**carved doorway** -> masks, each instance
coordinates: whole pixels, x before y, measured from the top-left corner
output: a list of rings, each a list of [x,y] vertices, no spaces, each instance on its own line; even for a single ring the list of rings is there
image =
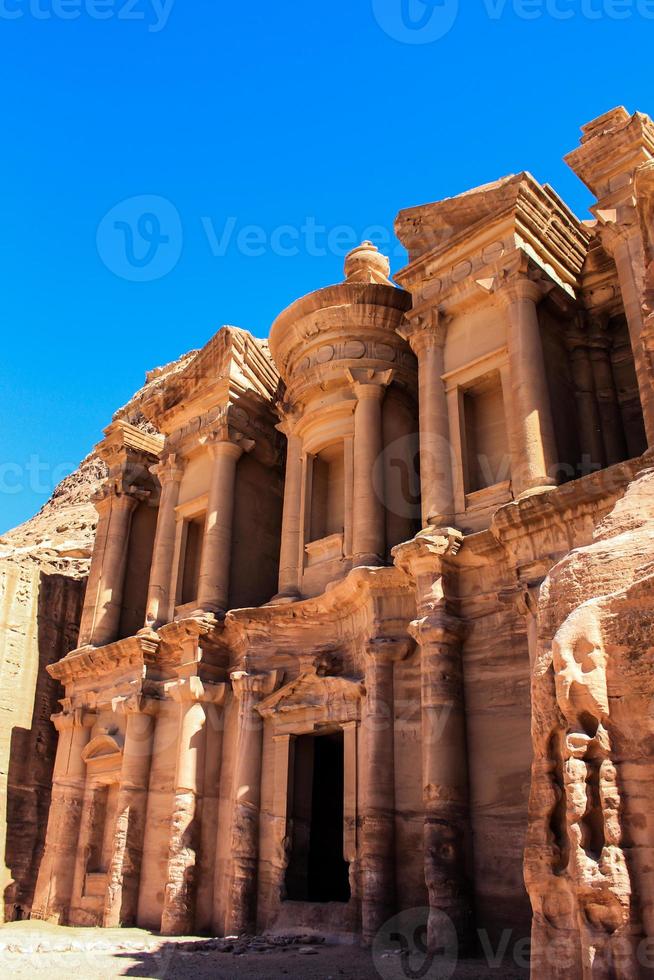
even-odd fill
[[[286,875],[286,896],[290,900],[318,903],[339,902],[346,903],[350,900],[349,866],[343,856],[344,785],[344,733],[340,729],[333,733],[300,735],[294,741],[290,792],[291,850]]]

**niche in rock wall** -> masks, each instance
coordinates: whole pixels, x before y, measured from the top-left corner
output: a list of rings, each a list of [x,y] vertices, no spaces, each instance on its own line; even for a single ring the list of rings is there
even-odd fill
[[[239,460],[236,472],[235,497],[233,520],[229,605],[230,609],[255,607],[267,602],[277,591],[278,582],[283,498],[283,484],[279,468],[263,464],[254,454],[246,454]]]
[[[345,486],[344,463],[344,448],[342,443],[338,443],[324,449],[313,458],[312,472],[311,501],[310,541],[318,541],[333,534],[342,533],[344,528],[344,506]]]
[[[463,401],[466,453],[466,492],[471,493],[491,487],[510,479],[510,458],[503,395],[499,372],[493,372],[465,391]]]
[[[133,635],[141,629],[145,620],[145,616],[149,578],[153,552],[158,510],[144,500],[136,508],[131,521],[123,598],[118,639]]]
[[[206,520],[206,514],[201,514],[185,521],[182,536],[183,553],[182,560],[181,591],[181,605],[194,602],[197,598]]]

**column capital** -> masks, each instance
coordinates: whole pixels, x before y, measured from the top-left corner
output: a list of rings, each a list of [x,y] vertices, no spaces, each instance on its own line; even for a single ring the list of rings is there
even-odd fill
[[[538,610],[538,604],[540,592],[543,580],[533,584],[502,591],[498,593],[498,599],[501,604],[507,606],[513,606],[521,616],[526,618],[530,616],[536,617]]]
[[[227,685],[223,683],[216,684],[202,681],[197,675],[186,678],[181,678],[165,687],[166,693],[175,701],[181,704],[204,703],[223,704],[225,699]]]
[[[618,208],[603,209],[599,208],[592,209],[598,220],[598,233],[602,246],[609,256],[615,260],[617,250],[628,243],[632,238],[642,244],[642,234],[639,219],[638,211],[635,205],[624,205]]]
[[[150,472],[157,477],[162,486],[172,483],[180,483],[182,479],[184,471],[184,459],[175,453],[171,453],[161,459],[160,462],[150,467]]]
[[[526,300],[538,305],[549,289],[544,282],[529,278],[527,271],[517,270],[512,272],[508,272],[496,279],[494,283],[493,292],[501,306],[506,309],[516,302]]]
[[[281,679],[281,672],[276,670],[268,672],[252,673],[245,669],[238,669],[229,674],[234,694],[239,701],[246,695],[251,695],[257,701],[272,693]]]
[[[206,435],[200,439],[200,443],[206,446],[214,459],[231,457],[237,461],[244,452],[248,453],[255,447],[255,442],[245,437],[242,433],[238,432],[220,430]]]
[[[464,541],[464,536],[462,532],[453,528],[441,528],[429,527],[418,533],[413,540],[397,546],[393,549],[392,554],[395,564],[412,577],[428,572],[442,574],[448,562],[457,555]]]
[[[379,637],[368,639],[365,644],[364,653],[367,661],[374,664],[389,665],[402,661],[407,657],[413,645],[409,637],[402,637],[392,638]]]
[[[129,486],[122,485],[122,479],[109,479],[91,496],[91,500],[99,515],[106,513],[115,506],[123,509],[134,510],[140,501],[147,499],[149,491]]]
[[[346,375],[358,400],[372,399],[381,400],[387,387],[391,383],[394,373],[392,369],[382,372],[371,369],[351,369],[346,369]]]
[[[276,424],[275,428],[284,434],[288,439],[293,436],[295,428],[302,417],[301,406],[297,405],[292,406],[285,402],[279,401],[275,405],[275,410],[280,419],[279,423]]]
[[[444,607],[433,611],[427,616],[409,623],[409,632],[420,646],[432,643],[444,644],[456,647],[460,645],[466,630],[466,626],[464,622],[448,613]]]
[[[50,719],[59,733],[60,732],[77,727],[92,728],[97,719],[97,714],[89,709],[82,707],[77,707],[70,710],[65,710],[51,715]]]
[[[403,325],[395,331],[407,341],[418,358],[428,349],[444,347],[447,333],[447,328],[452,318],[439,309],[432,309],[427,311],[408,311],[405,315]]]

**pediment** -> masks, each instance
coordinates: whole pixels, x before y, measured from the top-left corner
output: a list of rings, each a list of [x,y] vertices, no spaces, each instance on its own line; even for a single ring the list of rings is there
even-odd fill
[[[120,763],[123,754],[122,739],[120,742],[113,736],[107,733],[103,733],[92,739],[85,747],[82,752],[82,759],[86,764],[93,763]]]
[[[257,708],[262,717],[281,716],[304,712],[324,712],[337,719],[342,713],[344,719],[350,719],[353,709],[358,711],[358,705],[364,693],[364,686],[361,680],[338,676],[322,676],[314,672],[305,672],[262,701]]]

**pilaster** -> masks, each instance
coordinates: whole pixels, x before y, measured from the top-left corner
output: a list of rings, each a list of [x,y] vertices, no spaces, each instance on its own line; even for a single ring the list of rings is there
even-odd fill
[[[424,866],[430,906],[428,937],[430,951],[438,949],[447,938],[442,932],[443,915],[447,916],[456,930],[461,950],[467,948],[472,940],[473,916],[469,877],[471,838],[468,793],[468,776],[462,656],[463,623],[450,613],[446,597],[445,581],[463,541],[462,533],[450,528],[424,530],[412,541],[397,547],[393,553],[395,561],[415,582],[418,617],[410,626],[410,632],[420,646],[421,660],[422,761],[424,821]]]

